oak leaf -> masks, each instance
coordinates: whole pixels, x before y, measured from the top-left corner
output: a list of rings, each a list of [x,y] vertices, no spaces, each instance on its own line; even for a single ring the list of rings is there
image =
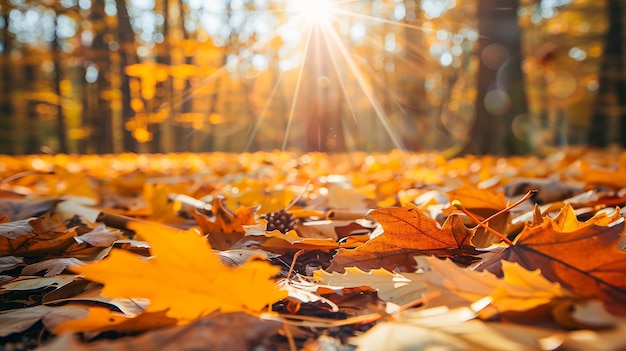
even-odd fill
[[[398,267],[408,271],[414,271],[416,267],[414,256],[421,255],[432,255],[440,257],[448,257],[465,262],[471,262],[476,252],[471,243],[472,235],[458,216],[450,216],[441,228],[434,219],[429,217],[416,206],[412,204],[399,208],[385,208],[372,211],[369,215],[380,223],[384,230],[382,234],[370,240],[363,245],[353,250],[341,249],[333,259],[329,268],[332,271],[343,271],[344,267],[353,266],[366,270],[377,268],[384,268],[392,272]]]
[[[536,208],[534,222],[526,226],[514,241],[515,245],[489,257],[485,257],[485,262],[481,267],[497,274],[501,272],[502,260],[517,262],[528,270],[540,269],[544,276],[551,281],[558,282],[575,293],[583,296],[598,298],[604,301],[610,312],[626,315],[626,253],[615,247],[624,230],[624,220],[617,210],[611,215],[602,212],[585,222],[578,222],[573,209],[570,205],[566,205],[556,218],[542,217]]]
[[[181,231],[155,224],[139,222],[132,222],[127,225],[149,243],[153,258],[148,259],[120,250],[112,250],[109,257],[99,262],[71,268],[88,279],[104,284],[103,295],[111,297],[146,298],[150,300],[150,305],[146,308],[146,312],[157,312],[167,310],[166,315],[183,323],[219,310],[224,312],[239,311],[260,311],[267,305],[277,301],[286,296],[285,292],[277,290],[272,279],[280,269],[263,261],[253,260],[236,267],[230,267],[222,263],[206,241],[195,228],[185,231]]]

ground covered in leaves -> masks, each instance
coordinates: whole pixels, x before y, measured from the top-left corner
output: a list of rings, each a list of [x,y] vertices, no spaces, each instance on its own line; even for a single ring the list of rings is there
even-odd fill
[[[0,343],[2,350],[40,349],[44,350],[191,349],[226,350],[404,350],[431,347],[443,350],[616,350],[626,348],[626,262],[623,207],[626,203],[626,153],[616,150],[564,150],[548,157],[465,157],[448,160],[439,155],[406,153],[329,155],[314,153],[197,154],[80,156],[0,156]]]

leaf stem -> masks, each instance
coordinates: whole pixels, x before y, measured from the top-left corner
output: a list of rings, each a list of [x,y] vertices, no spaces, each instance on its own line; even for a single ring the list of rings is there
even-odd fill
[[[485,223],[490,221],[501,214],[508,211],[518,206],[525,201],[529,199],[533,196],[538,192],[535,188],[532,190],[528,191],[524,196],[514,203],[499,211],[490,216],[482,221],[483,222]]]
[[[465,214],[479,226],[500,238],[509,246],[514,246],[514,243],[503,234],[494,229],[490,228],[488,224],[491,220],[505,212],[509,211],[513,208],[518,206],[525,201],[531,198],[538,191],[534,189],[527,192],[521,199],[481,221],[468,211],[467,210],[460,201],[456,199],[451,202],[451,205],[462,211]]]
[[[509,246],[514,246],[514,243],[503,234],[492,228],[488,226],[488,222],[484,221],[481,221],[472,214],[466,209],[463,206],[460,201],[454,200],[452,203],[453,206],[460,210],[469,218],[476,223],[480,227],[493,234],[497,236]]]
[[[297,258],[304,253],[304,250],[298,250],[294,255],[287,275],[287,279],[290,279],[291,275],[292,275]]]

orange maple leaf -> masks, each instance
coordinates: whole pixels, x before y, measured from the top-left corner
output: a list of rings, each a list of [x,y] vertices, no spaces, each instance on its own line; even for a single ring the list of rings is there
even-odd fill
[[[507,202],[503,193],[496,193],[487,189],[462,187],[458,189],[450,191],[447,194],[451,200],[455,199],[461,202],[465,208],[473,211],[484,212],[491,214],[496,212],[507,206]]]
[[[448,257],[458,261],[470,263],[477,252],[470,243],[472,235],[458,216],[450,216],[441,228],[436,221],[425,214],[416,206],[410,203],[403,207],[379,209],[371,212],[370,216],[380,223],[384,230],[382,234],[370,240],[363,245],[353,250],[340,249],[331,262],[329,270],[343,271],[344,267],[355,266],[365,270],[376,268],[383,268],[392,271],[399,267],[413,272],[416,266],[414,256],[421,255],[432,255],[440,257]]]
[[[110,297],[147,298],[151,301],[145,312],[167,311],[166,315],[183,323],[219,310],[223,312],[244,311],[260,311],[268,305],[286,297],[286,292],[277,289],[272,279],[280,269],[264,261],[251,260],[238,267],[230,267],[222,263],[197,228],[183,231],[151,223],[132,222],[127,225],[149,243],[153,258],[149,259],[121,250],[113,250],[107,258],[99,262],[70,268],[88,279],[104,284],[103,295]]]
[[[610,216],[603,212],[584,222],[579,222],[571,206],[566,204],[556,218],[542,217],[536,208],[534,222],[527,225],[514,241],[514,245],[497,254],[486,257],[482,268],[500,275],[502,260],[517,262],[528,270],[540,269],[543,275],[551,281],[558,282],[575,293],[584,296],[598,298],[604,301],[608,309],[615,313],[626,315],[626,253],[617,249],[617,243],[625,228],[623,219],[618,210]]]

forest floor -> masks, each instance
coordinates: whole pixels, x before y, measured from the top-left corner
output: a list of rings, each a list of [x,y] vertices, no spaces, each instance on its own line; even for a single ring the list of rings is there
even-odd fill
[[[327,154],[278,152],[141,155],[58,155],[0,156],[0,350],[153,350],[398,350],[436,348],[443,350],[616,350],[626,349],[626,245],[624,220],[626,200],[626,151],[582,149],[561,150],[547,157],[518,157],[470,156],[447,159],[436,153]]]

